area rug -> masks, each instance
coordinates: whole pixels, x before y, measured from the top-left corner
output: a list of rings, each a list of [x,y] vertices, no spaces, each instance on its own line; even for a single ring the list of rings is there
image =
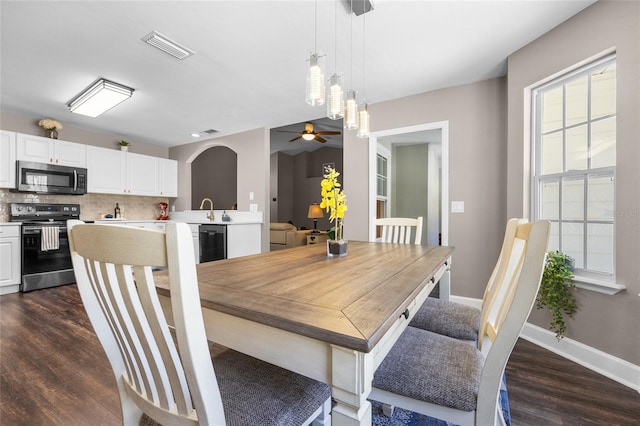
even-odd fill
[[[454,424],[403,409],[397,407],[393,410],[393,414],[391,418],[385,416],[382,412],[382,404],[376,401],[371,401],[372,405],[372,426],[455,426]],[[506,385],[506,377],[503,375],[502,385],[500,391],[500,402],[504,418],[507,426],[512,426],[511,421],[509,403]]]

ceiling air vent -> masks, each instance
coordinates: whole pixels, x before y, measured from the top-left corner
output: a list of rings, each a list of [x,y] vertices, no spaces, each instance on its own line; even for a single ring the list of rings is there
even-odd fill
[[[212,129],[207,129],[209,130],[205,130],[200,133],[202,133],[210,135],[218,132],[218,130]]]
[[[196,53],[185,47],[180,45],[172,40],[161,34],[155,31],[153,31],[142,38],[143,41],[167,53],[176,58],[181,60],[186,58]]]

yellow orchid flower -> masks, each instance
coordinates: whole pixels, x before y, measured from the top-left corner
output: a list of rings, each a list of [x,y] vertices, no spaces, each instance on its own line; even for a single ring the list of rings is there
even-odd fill
[[[321,183],[321,194],[322,200],[320,204],[321,208],[330,213],[329,221],[335,224],[334,225],[335,231],[336,229],[335,238],[338,240],[342,239],[342,232],[345,213],[348,210],[346,204],[346,197],[341,189],[341,185],[337,180],[340,175],[334,168],[327,167]]]

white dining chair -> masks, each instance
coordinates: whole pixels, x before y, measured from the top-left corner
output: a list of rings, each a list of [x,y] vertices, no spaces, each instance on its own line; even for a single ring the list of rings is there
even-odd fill
[[[485,288],[482,300],[481,309],[460,303],[440,299],[429,296],[413,317],[410,326],[419,328],[463,340],[477,342],[482,317],[488,315],[488,309],[489,301],[496,296],[496,283],[501,281],[506,271],[508,256],[513,246],[518,225],[527,223],[526,219],[511,218],[507,223],[503,239],[503,243],[495,266]]]
[[[414,234],[413,244],[421,245],[423,217],[409,218],[389,217],[391,218],[379,218],[375,220],[375,226],[382,226],[382,233],[380,241],[388,243],[394,243],[411,244],[412,229]]]
[[[195,260],[190,228],[184,223],[166,223],[166,232],[155,230],[108,225],[84,224],[79,221],[68,221],[68,231],[72,260],[79,291],[88,316],[109,360],[117,382],[124,425],[152,424],[173,425],[289,425],[330,425],[330,389],[327,385],[234,351],[228,350],[211,359],[201,311]],[[169,322],[175,325],[175,342],[160,304],[154,282],[153,267],[168,268],[173,318]]]
[[[512,350],[534,304],[542,276],[548,242],[550,225],[547,221],[518,225],[513,246],[509,253],[504,275],[496,284],[496,297],[489,301],[487,318],[481,324],[477,348],[463,341],[414,327],[408,327],[374,373],[373,388],[369,398],[389,405],[400,407],[460,425],[474,425],[481,426],[505,424],[499,402],[499,392],[505,367]]]

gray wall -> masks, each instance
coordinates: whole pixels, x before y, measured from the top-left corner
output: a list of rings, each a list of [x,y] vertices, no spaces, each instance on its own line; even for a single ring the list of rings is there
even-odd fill
[[[617,53],[617,103],[616,240],[616,277],[618,282],[627,286],[627,290],[612,297],[584,290],[577,290],[579,313],[569,322],[566,336],[636,364],[640,364],[640,330],[638,326],[640,282],[640,175],[640,22],[640,1],[600,1],[510,56],[508,63],[508,135],[507,216],[528,216],[529,185],[528,176],[529,130],[526,126],[528,111],[527,89],[538,82],[603,52],[615,49]],[[548,322],[546,310],[533,312],[530,321],[544,328]]]
[[[320,183],[322,179],[322,168],[324,163],[334,163],[336,170],[342,174],[343,168],[343,157],[342,148],[324,147],[310,152],[303,152],[293,156],[283,153],[272,154],[271,165],[277,167],[277,172],[272,171],[271,175],[276,175],[277,183],[277,193],[276,202],[270,201],[278,205],[273,207],[271,211],[277,211],[277,218],[272,216],[272,222],[291,222],[299,228],[304,228],[313,229],[313,220],[307,218],[309,204],[321,202],[320,191]],[[324,219],[318,219],[318,230],[329,230],[331,226],[327,213]]]
[[[125,139],[131,143],[129,151],[134,153],[153,156],[163,158],[168,158],[169,149],[158,145],[154,145],[138,141],[115,131],[111,133],[93,131],[89,131],[81,128],[68,125],[63,120],[57,119],[64,127],[59,133],[59,139],[66,141],[107,148],[120,149],[118,143],[120,140]],[[38,136],[46,136],[44,130],[36,124],[44,117],[36,117],[12,112],[0,111],[0,129]]]
[[[392,162],[391,217],[414,217],[423,216],[423,229],[421,240],[423,244],[427,244],[427,228],[426,224],[428,207],[428,144],[422,144],[393,146]]]
[[[250,203],[257,205],[257,210],[263,212],[264,218],[264,223],[268,224],[270,219],[269,198],[269,157],[270,138],[268,130],[264,128],[259,128],[241,133],[169,148],[169,157],[178,161],[178,196],[175,200],[176,210],[189,210],[191,205],[191,164],[200,153],[213,146],[225,146],[237,153],[237,196],[238,210],[248,211]],[[262,226],[262,252],[269,252],[269,228],[266,224]],[[248,199],[251,191],[254,195],[254,200]]]
[[[212,147],[201,153],[192,163],[192,201],[191,205],[192,209],[199,209],[202,199],[209,198],[214,202],[214,207],[221,210],[228,209],[232,209],[233,205],[237,203],[237,154],[232,150],[226,147],[219,146]]]
[[[506,78],[499,78],[422,94],[381,103],[370,105],[372,132],[449,120],[449,200],[465,201],[465,214],[449,214],[449,245],[455,247],[452,269],[452,294],[480,299],[497,258],[506,222]],[[349,199],[345,236],[349,239],[367,240],[370,222],[368,185],[369,181],[368,157],[370,147],[366,141],[356,138],[355,132],[345,132],[344,151],[345,170],[344,177],[345,190]]]

